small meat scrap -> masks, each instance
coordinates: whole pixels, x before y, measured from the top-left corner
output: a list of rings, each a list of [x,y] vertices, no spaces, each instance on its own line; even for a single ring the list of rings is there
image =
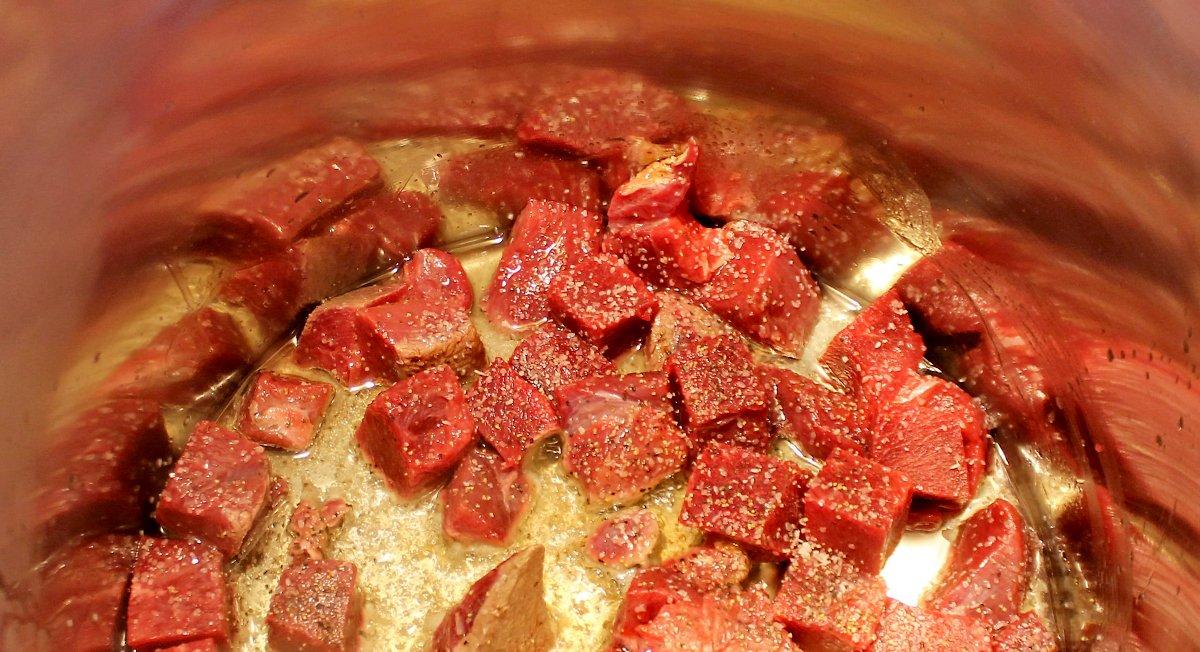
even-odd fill
[[[974,617],[939,613],[909,606],[889,598],[878,628],[875,642],[871,648],[872,652],[909,652],[916,650],[935,652],[991,652],[993,649],[988,628]]]
[[[531,383],[520,376],[509,362],[497,358],[479,377],[465,395],[475,421],[477,433],[498,452],[506,467],[520,467],[530,448],[559,430],[560,426],[554,405],[547,396]]]
[[[126,643],[133,649],[153,649],[188,642],[210,639],[223,644],[228,638],[230,631],[228,598],[221,551],[207,544],[171,539],[144,538],[140,546],[129,593],[126,628]]]
[[[200,217],[197,229],[199,239],[218,239],[232,243],[237,247],[260,250],[284,248],[314,222],[333,211],[354,196],[379,186],[382,182],[380,166],[359,143],[339,137],[319,147],[302,151],[293,157],[241,176],[203,201],[199,209]]]
[[[601,202],[600,177],[595,169],[579,161],[541,152],[508,145],[490,147],[449,157],[439,168],[439,197],[444,200],[474,203],[511,217],[519,212],[532,200],[563,202],[591,211],[598,211]]]
[[[443,532],[450,538],[465,542],[479,542],[502,546],[510,541],[529,506],[533,490],[532,486],[521,467],[507,466],[499,455],[482,446],[477,446],[458,466],[449,482],[440,495],[443,511]]]
[[[643,349],[645,354],[647,367],[652,370],[665,369],[670,354],[686,341],[697,338],[737,333],[731,326],[709,311],[674,291],[660,291],[655,293],[659,308],[653,321]]]
[[[593,345],[612,351],[620,350],[643,333],[658,309],[657,300],[645,282],[639,278],[617,257],[606,255],[596,255],[571,262],[551,283],[548,290],[551,314]]]
[[[1024,520],[1012,503],[999,499],[969,517],[961,528],[939,578],[923,599],[923,605],[930,609],[952,614],[971,614],[996,627],[1016,615],[1028,589],[1031,570]]]
[[[755,550],[773,557],[785,557],[799,539],[802,525],[801,502],[809,476],[797,465],[740,447],[713,442],[702,451],[695,461],[693,470],[688,482],[680,518],[681,523],[752,546]]]
[[[1040,617],[1035,612],[1029,611],[1015,617],[992,632],[991,637],[994,652],[1056,652],[1058,647],[1054,637]]]
[[[710,544],[690,549],[682,555],[665,563],[664,567],[674,571],[701,590],[708,591],[726,587],[735,587],[741,585],[749,576],[751,569],[751,560],[738,544],[728,541],[718,539]]]
[[[335,652],[357,649],[357,637],[361,622],[361,601],[356,589],[358,571],[354,563],[327,559],[306,559],[295,562],[282,573],[276,591],[272,597],[266,621],[271,648],[275,650],[290,651]]]
[[[582,340],[570,331],[554,323],[548,323],[541,326],[525,337],[515,349],[509,361],[517,373],[547,395],[553,397],[560,387],[590,376],[615,373],[615,366],[595,347]]]
[[[698,447],[711,440],[763,450],[770,444],[772,436],[766,425],[771,404],[770,388],[752,360],[749,348],[735,336],[725,335],[693,339],[682,344],[668,359],[668,368],[681,397],[685,424],[694,444]]]
[[[738,593],[705,593],[697,600],[676,602],[664,605],[650,621],[638,628],[637,637],[629,649],[645,652],[690,652],[696,650],[742,650],[760,652],[800,652],[801,648],[796,645],[782,625],[770,620],[770,599],[762,589],[752,588]]]
[[[238,429],[242,435],[257,443],[294,451],[302,450],[308,447],[333,397],[333,387],[325,383],[264,371],[256,376],[244,400],[238,422]]]
[[[37,622],[55,644],[67,650],[89,652],[106,652],[115,648],[121,628],[120,618],[139,546],[138,537],[125,535],[102,535],[71,542],[55,551],[38,569],[39,587],[35,602]]]
[[[886,603],[886,586],[880,577],[862,572],[839,554],[805,542],[797,546],[774,603],[774,618],[788,628],[797,642],[806,650],[841,650],[847,652],[866,649],[872,642]]]
[[[429,649],[433,652],[506,652],[514,650],[545,652],[554,645],[556,635],[554,619],[545,602],[543,574],[544,550],[543,546],[534,546],[515,553],[474,583],[459,603],[447,612],[436,629]]]
[[[661,533],[661,529],[658,519],[650,510],[643,508],[633,508],[618,513],[602,522],[587,539],[587,552],[590,558],[599,563],[618,568],[625,568],[645,564],[658,544]]]
[[[270,482],[270,470],[264,450],[256,444],[213,422],[203,421],[196,426],[181,454],[159,499],[155,518],[170,536],[195,538],[210,543],[228,557],[235,556],[265,506]]]
[[[911,500],[912,485],[901,475],[846,449],[837,449],[825,460],[825,464],[810,485],[804,497],[805,539],[842,555],[867,573],[879,573],[903,531]]]
[[[841,389],[857,397],[865,403],[875,403],[888,398],[888,391],[905,382],[916,370],[925,353],[924,343],[914,330],[907,312],[896,291],[890,290],[875,300],[860,313],[851,324],[838,333],[822,355],[820,362]]]
[[[598,212],[560,202],[533,200],[527,204],[515,221],[508,244],[502,255],[495,273],[482,301],[485,312],[493,324],[512,329],[528,328],[545,320],[550,315],[546,292],[553,279],[572,261],[579,260],[599,252],[602,216]]]
[[[779,420],[776,427],[782,435],[799,444],[809,454],[822,460],[838,448],[846,448],[865,455],[870,431],[864,422],[859,407],[852,397],[828,388],[787,369],[769,368],[766,373],[775,386]]]
[[[308,500],[301,500],[293,510],[288,527],[293,536],[290,553],[293,563],[306,559],[320,560],[324,558],[332,535],[341,525],[350,508],[343,499],[334,499],[317,506]]]
[[[416,374],[394,385],[377,396],[370,404],[355,434],[355,438],[362,453],[383,477],[391,489],[404,498],[413,497],[443,479],[467,452],[475,439],[475,427],[456,373],[448,366],[440,365]]]

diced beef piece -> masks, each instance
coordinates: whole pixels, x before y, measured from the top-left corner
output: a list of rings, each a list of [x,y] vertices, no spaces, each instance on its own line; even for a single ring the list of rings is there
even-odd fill
[[[527,204],[515,221],[508,244],[502,255],[494,276],[483,298],[483,307],[490,320],[498,325],[514,329],[529,327],[547,318],[549,313],[547,290],[552,280],[568,263],[593,255],[600,250],[601,215],[597,212],[558,202],[535,200]]]
[[[705,594],[697,600],[676,602],[663,606],[654,618],[639,628],[637,642],[629,648],[642,652],[689,652],[697,650],[716,650],[768,652],[800,652],[801,648],[794,643],[783,626],[769,619],[770,599],[761,589],[754,588],[737,594]]]
[[[886,602],[886,587],[881,577],[864,573],[837,553],[803,542],[796,548],[774,603],[775,618],[789,629],[797,642],[806,650],[852,651],[865,649],[871,644]]]
[[[766,227],[747,222],[734,222],[721,229],[719,236],[723,248],[727,251],[726,260],[703,286],[694,292],[698,301],[757,341],[787,353],[798,354],[802,351],[817,317],[820,302],[819,287],[801,261],[783,238]]]
[[[799,538],[802,521],[801,502],[808,476],[798,465],[739,447],[712,442],[697,457],[688,483],[680,517],[681,523],[752,546],[759,552],[778,557],[786,556]]]
[[[382,192],[356,203],[350,213],[343,220],[375,234],[386,264],[396,262],[415,251],[433,244],[443,220],[443,215],[439,207],[427,193],[402,190],[394,193]]]
[[[690,118],[691,112],[682,98],[636,74],[606,70],[591,70],[553,88],[525,111],[517,130],[518,139],[524,143],[541,145],[592,158],[600,157],[609,153],[616,142],[625,137],[638,136],[654,141],[668,139],[683,132]]]
[[[63,649],[82,652],[108,652],[114,649],[121,627],[118,621],[125,599],[138,548],[137,537],[122,535],[104,535],[73,542],[57,550],[39,569],[40,586],[35,604],[38,622],[55,644]]]
[[[948,277],[942,266],[943,262],[950,259],[967,259],[973,254],[955,243],[944,243],[941,249],[931,256],[922,259],[909,268],[896,284],[900,296],[909,310],[924,329],[924,334],[944,337],[967,336],[977,336],[986,330],[981,312],[965,289]]]
[[[258,443],[295,451],[302,450],[308,447],[333,397],[333,387],[327,384],[265,371],[256,376],[243,403],[238,422],[238,429],[243,436]]]
[[[875,300],[860,313],[851,324],[838,333],[822,355],[820,362],[840,388],[858,397],[862,402],[873,404],[888,399],[887,393],[907,381],[916,370],[925,353],[923,342],[913,329],[911,321],[896,291],[890,290]]]
[[[133,649],[152,649],[192,641],[212,639],[222,644],[228,639],[230,628],[226,582],[222,567],[223,558],[219,550],[207,544],[170,539],[144,538],[140,547],[133,575],[127,609],[126,642]]]
[[[551,282],[548,291],[551,314],[589,342],[604,349],[619,350],[643,332],[656,313],[658,306],[654,293],[618,258],[606,255],[596,255],[573,261]]]
[[[324,145],[301,152],[292,158],[274,163],[252,173],[244,175],[201,202],[199,231],[201,239],[213,237],[232,242],[237,247],[258,250],[283,248],[319,219],[335,210],[350,198],[381,184],[380,166],[360,144],[339,137]]]
[[[228,557],[235,556],[265,505],[270,477],[268,461],[261,447],[213,422],[205,421],[197,425],[182,452],[159,499],[155,516],[166,532],[175,537],[192,537],[210,543]]]
[[[539,389],[519,375],[510,363],[497,357],[467,392],[466,398],[480,436],[497,451],[507,467],[519,467],[530,448],[560,429],[558,418],[553,403]]]
[[[301,307],[302,299],[303,272],[301,258],[297,249],[290,248],[281,252],[258,258],[247,264],[238,266],[226,272],[217,290],[217,298],[229,305],[240,307],[248,312],[266,329],[273,333],[283,330]]]
[[[1029,551],[1022,516],[1012,504],[999,498],[990,505],[969,517],[960,530],[939,579],[924,597],[923,604],[928,608],[947,613],[974,614],[989,623],[1000,624],[1017,614],[1028,588],[1030,573]]]
[[[443,510],[443,530],[448,537],[465,542],[480,542],[499,545],[509,542],[529,506],[533,488],[522,470],[518,467],[507,466],[499,455],[481,446],[475,448],[458,466],[449,482],[440,494]]]
[[[125,396],[174,404],[183,404],[209,389],[226,375],[237,370],[248,362],[250,354],[246,338],[233,318],[228,314],[206,307],[189,313],[161,331],[146,345],[130,354],[103,383],[102,393],[107,396]]]
[[[889,598],[880,622],[875,642],[871,648],[872,652],[910,652],[914,650],[933,652],[990,652],[992,648],[988,629],[974,617],[945,614],[912,607]]]
[[[649,161],[614,191],[607,210],[609,228],[615,230],[655,221],[672,216],[690,217],[687,205],[687,200],[699,151],[694,140],[690,140],[676,151],[665,152],[665,156]]]
[[[616,141],[602,159],[597,162],[604,186],[613,191],[628,182],[638,173],[654,162],[679,154],[685,148],[691,146],[689,141],[659,144],[638,136],[629,136]]]
[[[864,423],[858,405],[851,397],[828,388],[789,370],[778,368],[771,368],[765,372],[774,383],[776,399],[781,420],[777,427],[784,436],[800,444],[806,452],[819,459],[824,459],[837,448],[847,448],[864,455],[866,451],[866,445],[871,433]]]
[[[670,383],[667,376],[659,371],[619,375],[613,374],[599,374],[579,380],[563,387],[556,394],[558,401],[558,412],[568,436],[583,432],[599,422],[625,422],[643,406],[668,412],[672,408]]]
[[[294,509],[289,521],[289,529],[294,537],[289,551],[293,563],[307,559],[320,560],[325,558],[325,552],[334,531],[340,527],[350,507],[343,499],[333,499],[317,507],[307,500],[301,500]]]
[[[544,549],[540,546],[534,546],[517,552],[475,582],[459,603],[444,616],[434,633],[430,648],[432,652],[500,650],[527,650],[531,652],[544,652],[552,647],[556,637],[553,617],[545,603],[543,573]]]
[[[272,597],[266,621],[272,649],[287,652],[334,652],[357,649],[356,641],[361,621],[361,603],[356,590],[358,570],[354,563],[327,559],[323,560],[303,560],[290,565],[281,575],[277,589]]]
[[[965,448],[968,441],[984,441],[983,413],[959,387],[939,378],[913,375],[908,382],[899,388],[893,402],[880,407],[870,449],[871,458],[883,465],[903,474],[914,484],[914,496],[958,508],[964,506],[974,492],[968,473],[970,465],[977,463],[966,458]]]
[[[597,348],[585,342],[565,328],[553,323],[548,323],[536,329],[522,340],[514,350],[510,362],[517,373],[547,395],[552,396],[563,386],[590,376],[615,373],[615,367]]]
[[[659,566],[639,570],[632,578],[614,624],[614,639],[617,644],[626,644],[638,641],[637,634],[641,626],[649,622],[668,604],[699,599],[704,591],[674,569]]]
[[[39,462],[40,484],[33,501],[38,534],[48,547],[79,534],[138,529],[149,514],[150,501],[160,491],[173,455],[159,404],[137,399],[114,399],[82,412],[67,425],[49,434],[50,445]]]
[[[723,540],[718,540],[708,545],[692,548],[682,555],[667,562],[664,567],[673,570],[702,591],[709,591],[721,588],[740,586],[748,577],[751,570],[751,560],[738,544]]]
[[[837,449],[829,457],[804,496],[804,512],[806,520],[804,535],[807,540],[841,554],[865,572],[878,573],[895,546],[904,528],[912,493],[912,485],[901,475],[846,449]]]
[[[731,326],[709,311],[697,305],[676,292],[668,291],[655,292],[659,308],[655,317],[643,348],[647,361],[647,367],[654,370],[665,368],[669,356],[684,342],[695,338],[736,333]]]
[[[474,441],[474,424],[456,374],[449,366],[440,365],[414,375],[394,385],[377,396],[368,407],[355,435],[357,443],[368,461],[379,471],[392,489],[402,497],[412,497],[444,478],[467,452]]]
[[[444,200],[475,203],[510,217],[521,211],[531,199],[561,202],[592,211],[599,210],[601,200],[599,175],[596,170],[579,161],[512,146],[498,146],[452,156],[440,166],[439,195]]]
[[[587,552],[590,558],[599,563],[612,567],[623,568],[646,564],[659,541],[661,530],[657,517],[649,510],[642,508],[635,508],[620,512],[601,523],[587,539]]]
[[[299,364],[316,367],[329,372],[345,385],[355,386],[372,379],[390,378],[391,370],[387,364],[381,343],[369,336],[362,319],[362,309],[397,300],[404,292],[402,280],[363,288],[331,299],[322,303],[308,317],[293,356]]]
[[[673,352],[668,361],[671,376],[680,393],[687,430],[698,448],[711,439],[765,451],[770,442],[771,434],[768,428],[754,429],[753,424],[766,424],[771,403],[769,387],[755,365],[745,344],[733,336],[726,335],[695,339],[685,342]]]
[[[201,640],[183,643],[164,648],[158,648],[159,652],[217,652],[220,648],[214,639],[204,639]]]
[[[992,632],[991,636],[993,648],[993,652],[1055,652],[1058,648],[1054,637],[1046,627],[1041,618],[1034,612],[1030,611],[1017,616]]]

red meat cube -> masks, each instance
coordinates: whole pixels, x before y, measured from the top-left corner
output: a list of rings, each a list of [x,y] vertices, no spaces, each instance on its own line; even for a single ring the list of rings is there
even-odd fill
[[[234,242],[236,246],[260,249],[276,249],[285,247],[309,226],[356,195],[376,187],[381,183],[380,166],[361,145],[347,139],[338,138],[322,146],[303,151],[289,159],[274,163],[252,173],[242,175],[229,185],[203,201],[199,210],[202,215],[199,226],[200,238],[217,237]]]
[[[301,560],[284,570],[272,599],[266,620],[272,649],[288,652],[296,651],[331,652],[356,649],[357,636],[361,621],[361,603],[356,590],[358,570],[354,563],[334,560]]]
[[[202,640],[183,643],[164,648],[158,648],[159,652],[216,652],[220,649],[217,643],[212,639],[204,639]]]
[[[798,465],[739,447],[712,442],[697,457],[688,483],[679,522],[752,546],[758,551],[773,556],[785,556],[798,540],[802,523],[801,502],[808,476]]]
[[[659,521],[651,511],[642,507],[623,511],[604,521],[588,537],[586,547],[589,557],[596,562],[612,567],[625,568],[646,564],[658,543],[661,533]]]
[[[782,420],[778,425],[779,431],[788,438],[798,443],[811,455],[819,459],[824,459],[837,448],[847,448],[864,455],[870,432],[863,423],[859,408],[851,397],[827,388],[792,371],[780,368],[771,368],[766,372],[776,388],[776,399]]]
[[[664,567],[674,571],[700,590],[709,591],[721,588],[739,586],[748,578],[751,570],[751,561],[748,555],[735,543],[719,539],[708,545],[692,548],[682,555],[667,562]]]
[[[593,345],[610,350],[618,350],[633,340],[653,318],[658,308],[657,300],[645,282],[632,273],[620,259],[604,254],[574,261],[551,282],[548,291],[549,306],[554,316]]]
[[[610,152],[615,141],[628,136],[639,136],[656,142],[680,134],[686,128],[691,113],[683,99],[672,92],[657,86],[637,74],[604,70],[591,70],[554,88],[525,111],[517,130],[518,139],[522,142],[546,146],[589,157],[599,157]]]
[[[523,339],[514,350],[510,362],[517,373],[547,395],[554,396],[557,390],[565,385],[590,376],[615,373],[615,367],[598,349],[582,340],[568,330],[554,323],[548,323],[535,330]]]
[[[719,239],[728,252],[726,261],[695,294],[698,301],[757,341],[787,353],[798,354],[802,351],[817,317],[820,302],[819,288],[800,259],[781,236],[765,227],[747,222],[734,222],[721,229]]]
[[[391,373],[380,342],[368,336],[362,323],[361,312],[364,308],[396,300],[404,293],[403,284],[401,280],[363,288],[323,302],[308,317],[294,353],[297,363],[322,369],[331,373],[342,383],[352,387],[372,379],[389,377]]]
[[[915,375],[898,390],[894,402],[880,407],[870,448],[870,457],[877,462],[906,476],[914,485],[914,496],[961,509],[974,493],[968,477],[969,465],[975,463],[966,459],[965,450],[966,441],[983,441],[983,413],[959,387],[939,378]]]
[[[152,649],[192,641],[211,639],[223,644],[227,639],[230,629],[227,592],[220,551],[208,544],[170,539],[144,538],[141,544],[132,579],[127,608],[126,641],[132,649]]]
[[[270,478],[268,462],[262,448],[213,422],[205,421],[197,425],[182,452],[159,499],[155,515],[157,520],[171,536],[192,537],[211,543],[229,557],[235,556],[265,505]]]
[[[640,570],[633,576],[625,595],[614,625],[614,637],[617,643],[623,643],[628,639],[636,640],[638,629],[650,621],[668,604],[699,599],[703,591],[674,569],[659,566]]]
[[[875,638],[875,632],[886,603],[886,586],[880,577],[864,573],[836,553],[805,543],[797,546],[774,603],[775,619],[784,624],[805,650],[852,651],[866,649]]]
[[[697,600],[673,602],[662,607],[654,618],[637,629],[637,642],[630,648],[643,651],[685,652],[695,650],[739,650],[761,652],[800,652],[801,648],[796,645],[782,626],[769,618],[770,599],[761,589],[753,588],[736,594],[705,594]]]
[[[911,500],[912,486],[902,475],[845,449],[837,449],[829,457],[804,496],[804,512],[806,520],[804,535],[807,540],[839,553],[867,573],[878,573],[895,546],[904,528]]]
[[[552,648],[555,637],[554,621],[545,603],[543,578],[544,550],[542,546],[533,546],[515,553],[475,582],[457,605],[447,612],[435,631],[429,649],[433,652],[447,652],[474,649],[543,651]]]
[[[992,632],[991,637],[994,652],[1056,652],[1057,646],[1054,636],[1048,630],[1040,617],[1035,612],[1025,612]]]
[[[403,498],[412,497],[444,478],[467,452],[474,441],[474,424],[456,374],[449,366],[440,365],[414,375],[394,385],[377,396],[368,407],[355,435],[357,443],[368,461],[379,471],[392,489]]]
[[[257,259],[251,263],[231,269],[223,278],[217,291],[217,297],[226,304],[242,308],[248,312],[266,329],[275,334],[287,326],[302,304],[302,266],[298,250],[290,248],[282,252]]]
[[[358,202],[350,214],[342,219],[371,232],[377,237],[378,246],[384,255],[385,262],[393,263],[421,248],[430,246],[436,238],[443,219],[441,210],[428,194],[404,190],[395,193],[383,192]]]
[[[655,292],[659,308],[655,317],[643,348],[646,358],[647,367],[655,370],[664,368],[671,353],[686,341],[695,338],[737,333],[733,328],[718,317],[675,292],[669,291]]]
[[[502,546],[510,541],[518,525],[528,508],[533,489],[521,468],[506,466],[500,456],[483,447],[476,447],[459,465],[440,496],[443,508],[443,530],[448,537],[467,542],[482,542]]]
[[[886,609],[880,621],[875,642],[871,652],[909,652],[913,650],[922,650],[932,652],[990,652],[992,648],[988,629],[976,619],[969,616],[960,616],[922,610],[888,598]]]
[[[695,339],[684,343],[669,357],[668,367],[682,400],[686,428],[698,448],[711,439],[763,450],[770,444],[771,434],[767,428],[756,429],[746,424],[766,424],[770,404],[770,388],[754,364],[748,348],[737,337],[725,335]],[[741,418],[745,423],[736,423]]]
[[[244,335],[234,319],[227,314],[208,307],[189,313],[161,331],[146,345],[130,354],[103,383],[102,393],[107,396],[125,396],[174,404],[186,403],[209,389],[226,375],[241,368],[249,359],[250,351]]]
[[[861,312],[852,323],[837,334],[821,357],[821,363],[840,388],[856,396],[865,403],[875,403],[889,398],[886,393],[907,381],[916,370],[925,353],[924,343],[913,329],[911,321],[896,291],[891,290],[878,298]]]
[[[257,375],[251,386],[242,406],[238,423],[238,429],[242,435],[255,442],[295,451],[303,450],[308,447],[333,397],[333,387],[327,384],[266,371]]]
[[[670,383],[666,375],[660,372],[622,374],[602,374],[588,377],[562,387],[556,394],[558,401],[558,412],[568,436],[580,433],[601,422],[627,422],[642,406],[669,412],[672,408]]]
[[[508,244],[503,253],[494,276],[483,298],[483,307],[489,318],[498,325],[514,329],[529,327],[546,319],[549,313],[546,291],[554,277],[571,261],[581,260],[598,252],[600,248],[601,215],[597,212],[558,202],[535,200],[527,204],[515,221]]]
[[[349,510],[349,505],[339,498],[324,502],[319,508],[306,500],[301,500],[296,506],[289,520],[288,528],[294,537],[289,551],[293,563],[308,559],[320,560],[325,558],[325,550],[334,531],[339,528]]]
[[[666,151],[666,155],[648,162],[615,190],[608,207],[607,214],[609,228],[615,230],[655,221],[672,216],[690,217],[687,206],[687,200],[699,151],[694,140],[689,140],[676,151]]]
[[[149,503],[160,491],[173,455],[159,404],[130,398],[107,401],[81,413],[66,426],[49,434],[50,445],[39,461],[40,485],[33,501],[38,533],[45,545],[50,546],[79,534],[138,529],[149,514]]]
[[[56,551],[39,569],[40,584],[36,602],[38,622],[55,644],[65,649],[83,652],[108,652],[114,649],[120,629],[119,618],[137,554],[138,540],[134,536],[106,535],[73,542]]]
[[[543,200],[561,202],[593,211],[600,209],[600,175],[592,168],[579,161],[511,146],[498,146],[456,155],[445,161],[440,167],[439,196],[444,200],[475,203],[510,217],[521,211],[530,200]]]
[[[511,364],[498,357],[467,392],[466,399],[475,421],[477,433],[500,454],[506,467],[519,467],[530,448],[560,429],[554,406],[548,398],[530,382],[520,377]]]
[[[939,579],[923,598],[923,605],[930,609],[952,614],[972,614],[995,626],[1005,622],[1017,614],[1028,588],[1031,569],[1024,522],[1019,512],[1010,502],[1000,499],[968,518],[960,530]]]
[[[968,263],[974,255],[959,245],[947,242],[933,255],[922,259],[909,268],[895,285],[906,306],[921,324],[926,334],[946,337],[961,336],[976,336],[984,332],[985,327],[981,310],[964,288],[947,276],[947,267],[953,268]]]

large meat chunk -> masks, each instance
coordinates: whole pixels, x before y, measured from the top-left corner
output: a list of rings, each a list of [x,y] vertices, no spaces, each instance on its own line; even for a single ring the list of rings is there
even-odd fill
[[[162,527],[172,536],[197,538],[213,545],[230,557],[235,556],[266,503],[270,475],[268,462],[262,448],[213,422],[205,421],[197,425],[181,454],[159,499],[155,515]]]
[[[506,466],[519,467],[530,448],[555,432],[560,428],[554,405],[539,389],[519,375],[510,363],[497,358],[467,392],[466,399],[475,421],[477,433],[499,453]]]
[[[803,649],[836,652],[847,652],[866,649],[872,641],[886,602],[886,587],[881,577],[864,573],[836,553],[807,543],[797,546],[774,603],[775,619],[786,625]]]
[[[284,570],[272,599],[266,621],[272,649],[287,652],[335,652],[357,649],[356,641],[361,619],[361,602],[356,592],[357,568],[353,563],[334,560],[300,560]]]
[[[639,278],[618,258],[607,255],[597,255],[571,262],[550,284],[548,291],[551,314],[592,344],[607,350],[619,350],[642,333],[658,309],[657,300],[645,282]]]
[[[948,277],[943,265],[950,260],[969,260],[973,254],[955,243],[946,243],[934,255],[922,259],[909,268],[896,284],[899,293],[908,308],[923,327],[923,333],[937,337],[977,336],[986,330],[981,310],[964,288]]]
[[[637,635],[639,628],[654,618],[664,606],[678,602],[699,599],[705,590],[694,584],[686,577],[675,569],[662,566],[657,566],[639,570],[633,577],[628,587],[614,625],[614,637],[617,644],[627,645],[638,640]]]
[[[192,641],[164,648],[158,648],[159,652],[218,652],[220,649],[219,645],[212,639],[203,639],[196,641]]]
[[[1055,652],[1058,648],[1054,637],[1046,627],[1041,618],[1034,612],[1030,611],[1019,615],[993,631],[991,637],[994,652]]]
[[[682,400],[685,424],[694,444],[698,447],[711,440],[763,450],[769,445],[772,436],[767,424],[771,403],[770,388],[755,365],[745,344],[734,336],[726,335],[689,340],[678,347],[668,360],[668,368]]]
[[[874,404],[889,397],[888,392],[907,381],[916,370],[925,353],[924,343],[914,330],[907,312],[896,291],[890,290],[878,298],[863,310],[852,323],[837,334],[820,359],[822,365],[829,373],[840,388],[857,397],[865,403]]]
[[[36,604],[38,621],[55,644],[67,650],[83,652],[110,652],[116,644],[121,629],[119,619],[137,553],[138,541],[136,537],[121,535],[105,535],[73,542],[57,550],[39,569],[40,586]]]
[[[594,211],[600,208],[600,178],[595,169],[580,162],[536,151],[510,146],[499,146],[452,156],[442,164],[439,171],[439,194],[442,199],[474,203],[506,215],[512,216],[521,211],[531,199],[561,202]]]
[[[589,557],[598,563],[619,568],[626,568],[646,563],[657,545],[661,534],[661,528],[658,520],[652,512],[643,508],[633,508],[621,512],[607,519],[598,526],[587,539],[586,547]]]
[[[144,538],[140,547],[129,594],[127,613],[126,643],[133,649],[152,649],[192,641],[211,639],[222,643],[227,640],[230,630],[227,592],[220,551],[208,544],[168,539]]]
[[[546,394],[553,397],[559,388],[589,376],[615,373],[615,367],[597,348],[585,342],[568,330],[554,323],[547,323],[535,330],[523,339],[514,350],[510,361],[516,372]]]
[[[473,584],[461,601],[444,616],[434,633],[430,648],[431,652],[507,652],[513,650],[544,652],[553,646],[556,635],[553,617],[545,603],[543,573],[544,548],[534,546],[515,553]]]
[[[802,519],[802,499],[809,476],[798,465],[739,447],[714,442],[709,444],[698,456],[688,483],[680,517],[682,523],[752,546],[759,551],[775,557],[785,557],[799,539]]]
[[[690,339],[727,334],[735,334],[734,329],[714,314],[677,293],[672,291],[661,291],[655,293],[659,308],[655,317],[643,348],[646,358],[647,367],[653,370],[665,369],[668,359],[675,349]]]
[[[517,218],[493,278],[483,298],[484,309],[489,318],[498,325],[515,329],[529,327],[546,319],[549,314],[547,290],[552,280],[568,263],[597,253],[600,248],[601,214],[564,203],[535,200],[528,203]]]
[[[828,388],[787,369],[771,368],[765,372],[774,383],[777,404],[782,421],[777,424],[779,431],[786,437],[800,444],[806,452],[821,460],[827,457],[837,448],[846,448],[862,454],[866,454],[866,446],[871,434],[869,428],[865,427],[858,405],[851,397]]]
[[[239,415],[238,428],[242,435],[255,442],[294,451],[302,450],[308,447],[333,397],[333,387],[327,384],[265,371],[257,375],[245,398]]]
[[[443,510],[443,532],[455,540],[502,545],[510,541],[520,521],[528,509],[533,489],[522,469],[505,465],[501,457],[487,448],[481,446],[475,448],[458,466],[449,482],[440,494]]]
[[[705,594],[696,600],[675,602],[663,606],[651,620],[639,628],[636,642],[629,648],[638,652],[688,652],[714,650],[749,652],[800,652],[801,648],[796,645],[783,627],[769,618],[770,599],[760,588],[754,588],[738,593]]]
[[[449,366],[440,365],[414,375],[394,385],[377,396],[368,407],[355,436],[358,445],[365,457],[382,475],[392,489],[402,497],[412,497],[444,478],[466,453],[475,439],[475,427],[457,376]]]
[[[914,650],[929,652],[992,652],[992,647],[987,627],[974,617],[945,614],[912,607],[888,598],[886,609],[880,622],[875,643],[870,649],[874,652],[910,652]]]
[[[400,299],[404,292],[402,280],[363,288],[328,300],[319,305],[308,317],[293,356],[299,364],[317,367],[329,372],[345,385],[355,386],[369,380],[389,378],[392,374],[380,342],[369,335],[367,326],[363,323],[362,312],[366,308]]]
[[[804,512],[806,520],[804,536],[807,540],[841,554],[867,573],[878,573],[895,546],[904,528],[912,496],[912,485],[901,475],[846,449],[838,449],[828,457],[804,497]]]

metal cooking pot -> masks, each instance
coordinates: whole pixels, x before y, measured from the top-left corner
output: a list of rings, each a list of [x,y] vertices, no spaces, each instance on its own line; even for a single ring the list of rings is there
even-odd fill
[[[567,62],[634,68],[684,88],[815,108],[906,167],[929,197],[902,195],[893,209],[899,233],[930,252],[941,239],[973,252],[968,262],[947,263],[944,270],[994,322],[985,337],[1010,414],[999,441],[1010,475],[1042,541],[1055,627],[1067,648],[1200,649],[1200,557],[1200,376],[1193,344],[1200,290],[1200,7],[1176,2],[784,2],[607,2],[308,0],[47,2],[14,0],[0,10],[0,238],[5,244],[0,340],[0,430],[5,454],[0,462],[1,569],[7,605],[3,639],[15,648],[25,632],[27,576],[47,548],[32,494],[55,465],[45,433],[69,411],[64,371],[76,363],[81,334],[137,330],[107,298],[127,295],[140,270],[170,258],[176,219],[196,185],[337,133],[370,135],[401,107],[380,105],[370,90],[388,84],[417,84],[433,72],[468,68],[502,77],[507,66]],[[72,527],[103,526],[104,513],[85,514]]]

